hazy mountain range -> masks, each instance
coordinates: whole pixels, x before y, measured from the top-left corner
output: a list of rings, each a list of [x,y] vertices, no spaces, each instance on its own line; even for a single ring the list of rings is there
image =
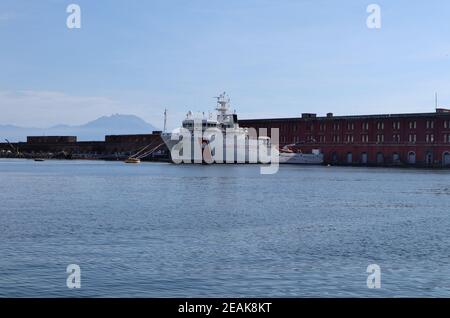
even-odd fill
[[[40,128],[22,127],[11,125],[0,125],[0,142],[4,141],[5,138],[12,142],[15,141],[26,141],[26,136],[43,136],[64,135],[77,136],[78,140],[85,141],[104,140],[104,135],[127,134],[148,134],[157,129],[153,125],[134,115],[126,115],[117,114],[109,116],[104,116],[79,126],[62,125],[58,125],[47,128]]]

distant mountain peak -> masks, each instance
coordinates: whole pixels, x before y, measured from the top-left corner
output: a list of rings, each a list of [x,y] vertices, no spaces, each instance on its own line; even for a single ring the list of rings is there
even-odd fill
[[[112,115],[100,117],[81,126],[84,127],[107,127],[110,125],[116,126],[117,129],[119,125],[121,129],[125,129],[130,128],[135,125],[139,127],[146,128],[151,126],[153,130],[154,128],[152,125],[148,123],[141,118],[135,115],[125,114],[112,114]]]
[[[127,134],[148,134],[157,129],[152,125],[136,115],[126,114],[116,114],[118,113],[100,117],[85,124],[76,126],[72,126],[61,124],[42,129],[38,128],[28,128],[9,125],[0,125],[0,138],[7,138],[13,141],[25,141],[27,136],[34,135],[70,135],[77,136],[79,140],[104,140],[104,135]]]

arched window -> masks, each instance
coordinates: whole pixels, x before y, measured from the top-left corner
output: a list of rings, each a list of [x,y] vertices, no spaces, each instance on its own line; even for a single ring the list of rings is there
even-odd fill
[[[443,153],[443,157],[442,161],[444,167],[445,166],[449,167],[450,165],[450,152],[447,151]]]
[[[392,160],[394,164],[396,164],[400,163],[400,155],[398,153],[394,152],[392,156]]]
[[[368,162],[368,156],[366,152],[362,152],[364,153],[361,153],[361,163],[363,164],[367,164]]]
[[[384,157],[383,153],[379,152],[377,154],[377,164],[383,164],[384,162]]]
[[[332,155],[332,162],[334,162],[334,163],[338,161],[338,156],[336,152],[333,152]]]
[[[433,153],[429,151],[430,152],[427,152],[425,157],[425,161],[427,165],[432,165],[433,163]]]
[[[410,151],[408,154],[408,163],[411,164],[415,164],[416,162],[416,155],[414,151]]]
[[[347,153],[346,162],[348,164],[352,164],[353,162],[353,160],[352,153],[350,152]]]

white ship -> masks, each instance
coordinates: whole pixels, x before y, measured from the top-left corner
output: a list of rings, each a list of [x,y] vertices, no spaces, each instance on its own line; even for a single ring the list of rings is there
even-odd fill
[[[299,150],[291,150],[291,146],[297,148],[296,145],[287,145],[280,150],[279,155],[279,163],[294,164],[323,164],[323,154],[317,149],[313,149],[311,153],[303,153]]]
[[[216,109],[217,113],[216,120],[211,114],[206,118],[202,116],[195,116],[189,111],[182,123],[182,127],[171,133],[163,132],[161,136],[170,151],[174,162],[173,153],[183,158],[183,162],[200,163],[273,163],[273,162],[299,164],[322,164],[323,156],[318,149],[310,153],[301,153],[297,147],[294,151],[288,147],[280,149],[272,143],[270,138],[265,136],[256,136],[257,132],[251,129],[239,127],[237,113],[230,113],[230,100],[226,93],[218,95]],[[189,143],[188,147],[182,142],[184,138]]]

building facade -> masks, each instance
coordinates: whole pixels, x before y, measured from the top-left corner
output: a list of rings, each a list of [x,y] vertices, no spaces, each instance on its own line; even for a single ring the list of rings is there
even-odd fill
[[[27,143],[30,144],[50,144],[69,143],[76,143],[77,141],[77,137],[75,136],[28,136],[27,139]]]
[[[319,149],[323,152],[325,163],[333,164],[352,165],[407,165],[437,167],[450,167],[450,110],[437,108],[435,113],[395,114],[356,116],[334,116],[330,113],[323,117],[319,117],[314,114],[306,113],[297,118],[251,119],[238,121],[242,127],[254,127],[258,132],[260,128],[266,128],[269,137],[271,128],[278,128],[280,145],[295,144],[304,152],[308,152],[314,149]]]

